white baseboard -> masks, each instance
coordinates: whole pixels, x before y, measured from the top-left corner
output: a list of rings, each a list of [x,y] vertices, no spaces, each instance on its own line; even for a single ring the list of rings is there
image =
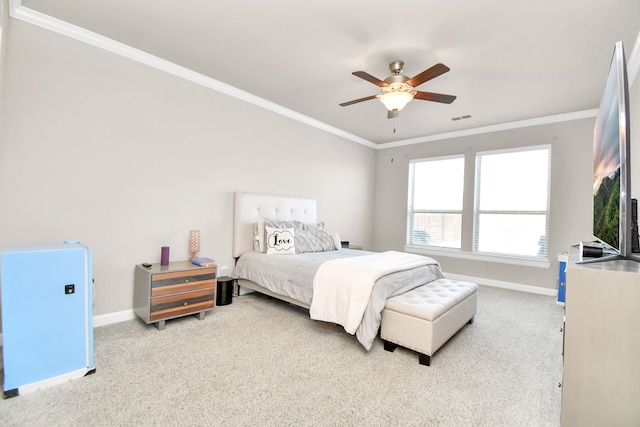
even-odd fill
[[[102,315],[98,315],[93,317],[93,326],[96,327],[105,326],[111,324],[133,319],[136,317],[134,310],[132,309],[118,312],[110,313]],[[0,347],[2,347],[2,334],[0,331]]]
[[[24,385],[18,387],[19,396],[37,390],[61,384],[71,380],[76,379],[83,377],[95,367],[85,368],[57,376],[32,383]]]
[[[133,319],[136,317],[134,310],[132,309],[118,312],[110,313],[102,315],[94,316],[93,321],[94,327],[98,327]]]
[[[550,296],[557,296],[557,289],[552,289],[515,283],[476,277],[444,272],[445,277],[456,280],[467,281],[483,285],[514,290]],[[94,316],[93,321],[94,327],[98,327],[133,319],[136,317],[134,310],[132,309],[118,312],[110,313],[102,315]],[[0,348],[2,344],[2,335],[0,332]]]
[[[514,290],[531,293],[552,296],[557,296],[557,289],[544,288],[536,286],[515,283],[477,277],[463,275],[452,273],[443,272],[445,277],[456,280],[467,281],[483,285]]]

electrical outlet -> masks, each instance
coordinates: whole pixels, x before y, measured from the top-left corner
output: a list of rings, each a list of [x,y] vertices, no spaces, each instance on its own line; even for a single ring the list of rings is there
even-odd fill
[[[223,276],[227,276],[227,272],[228,268],[227,266],[221,266],[220,269],[220,275]]]

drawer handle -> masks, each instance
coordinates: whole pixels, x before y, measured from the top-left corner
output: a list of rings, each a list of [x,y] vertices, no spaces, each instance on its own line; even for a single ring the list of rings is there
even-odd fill
[[[189,303],[185,302],[184,301],[183,306],[187,306],[188,304]]]
[[[185,279],[184,282],[185,283],[189,283],[189,279]]]

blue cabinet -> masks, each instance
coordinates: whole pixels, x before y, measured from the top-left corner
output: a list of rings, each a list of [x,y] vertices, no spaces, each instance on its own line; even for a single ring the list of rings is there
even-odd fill
[[[4,373],[4,396],[10,397],[39,388],[82,376],[95,371],[93,356],[93,327],[92,250],[78,243],[20,246],[3,247],[2,256],[1,288],[2,294],[2,326]]]
[[[565,253],[558,255],[559,268],[558,283],[557,282],[558,288],[557,302],[561,303],[565,303],[566,278],[566,274],[568,255]]]

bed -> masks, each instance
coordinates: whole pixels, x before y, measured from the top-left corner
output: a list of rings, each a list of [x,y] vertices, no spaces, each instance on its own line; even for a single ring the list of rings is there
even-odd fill
[[[437,262],[431,258],[397,252],[378,253],[340,248],[339,236],[324,229],[324,225],[316,218],[316,201],[312,199],[264,195],[238,192],[234,196],[233,253],[236,262],[233,275],[240,287],[253,290],[307,309],[312,319],[341,324],[349,334],[354,334],[362,345],[369,351],[378,333],[382,311],[388,299],[443,277]],[[318,229],[323,230],[322,250],[304,250],[306,243],[290,248],[286,242],[295,242],[287,232],[298,238]],[[265,253],[273,248],[272,243],[284,242],[281,248],[286,254],[275,252]],[[345,300],[361,301],[357,310],[343,304]],[[368,280],[370,289],[365,292],[362,285],[355,283],[362,280]],[[333,249],[327,241],[327,234],[333,244]],[[266,220],[265,231],[261,228]],[[265,236],[264,241],[259,241],[261,236]],[[261,244],[269,246],[267,250]]]

